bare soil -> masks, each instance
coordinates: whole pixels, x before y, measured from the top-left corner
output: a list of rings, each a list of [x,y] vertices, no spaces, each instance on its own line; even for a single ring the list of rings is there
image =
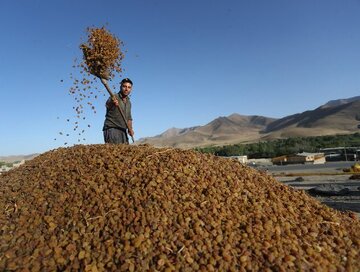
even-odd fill
[[[360,180],[356,180],[348,179],[352,176],[347,174],[329,175],[301,175],[301,172],[299,176],[275,176],[275,179],[282,183],[286,184],[296,189],[300,190],[304,190],[312,196],[328,206],[341,211],[345,211],[349,210],[355,212],[360,219]],[[313,193],[311,189],[315,188],[323,185],[337,185],[342,188],[346,188],[348,190],[339,190],[338,194],[328,194],[330,195],[323,194],[319,194]]]

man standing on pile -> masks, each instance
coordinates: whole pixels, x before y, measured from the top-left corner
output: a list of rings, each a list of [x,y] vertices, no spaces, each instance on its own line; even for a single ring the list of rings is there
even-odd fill
[[[129,144],[128,133],[132,138],[134,135],[132,124],[131,105],[130,97],[129,96],[132,90],[133,82],[128,78],[124,78],[121,82],[120,89],[119,93],[115,94],[113,98],[109,98],[106,103],[106,111],[105,120],[103,128],[104,139],[105,143],[109,143],[118,144],[124,143]],[[125,121],[119,110],[118,107],[119,106],[124,114]]]

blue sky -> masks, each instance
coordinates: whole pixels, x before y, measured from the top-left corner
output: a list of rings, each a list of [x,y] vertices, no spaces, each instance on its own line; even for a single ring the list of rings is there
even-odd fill
[[[1,117],[0,156],[39,153],[63,146],[66,141],[69,145],[76,144],[79,137],[72,132],[73,125],[65,119],[74,120],[74,99],[67,94],[72,83],[69,75],[76,72],[72,67],[74,59],[82,57],[78,45],[86,39],[86,27],[100,27],[106,24],[108,29],[125,43],[124,77],[132,78],[134,85],[132,97],[135,139],[157,135],[172,127],[182,128],[205,124],[217,117],[238,113],[244,115],[260,115],[279,118],[314,108],[334,99],[347,98],[360,95],[360,0],[354,0],[271,0],[224,0],[220,1],[204,0],[134,0],[130,1],[34,0],[2,0],[0,12],[1,39],[0,46],[0,111]],[[80,143],[85,144],[103,143],[102,132],[106,97],[101,96],[94,103],[98,113],[86,112],[86,131]]]

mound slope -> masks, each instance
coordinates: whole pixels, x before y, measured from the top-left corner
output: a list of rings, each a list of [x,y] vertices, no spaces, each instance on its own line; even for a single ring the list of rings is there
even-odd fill
[[[47,271],[64,270],[105,271],[243,271],[247,270],[284,271],[312,270],[319,271],[355,271],[360,269],[360,221],[350,213],[341,213],[323,205],[303,192],[292,189],[257,171],[242,165],[237,161],[189,151],[174,149],[159,149],[148,146],[110,145],[78,146],[62,148],[42,154],[20,167],[0,176],[0,270],[42,270]]]

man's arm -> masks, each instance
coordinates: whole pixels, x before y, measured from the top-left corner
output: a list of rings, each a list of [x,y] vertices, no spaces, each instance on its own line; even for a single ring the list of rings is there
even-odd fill
[[[109,108],[113,106],[114,104],[116,107],[120,104],[119,103],[115,95],[111,97],[107,100],[106,105],[106,107]]]
[[[134,135],[134,133],[132,124],[132,120],[128,120],[127,125],[128,123],[128,134],[133,137]]]

